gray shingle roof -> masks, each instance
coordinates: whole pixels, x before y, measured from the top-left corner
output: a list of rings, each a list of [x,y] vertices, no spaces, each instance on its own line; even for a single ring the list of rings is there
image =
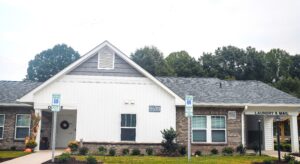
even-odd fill
[[[279,90],[264,83],[259,81],[240,81],[234,80],[232,81],[222,80],[215,78],[192,78],[170,77],[155,77],[164,84],[179,96],[184,99],[186,95],[194,95],[194,103],[220,103],[224,104],[235,103],[242,104],[246,103],[253,104],[300,104],[300,99],[299,99]],[[219,86],[221,82],[222,87]]]
[[[30,91],[32,90],[41,84],[43,84],[39,82],[21,81],[0,81],[0,103],[7,104],[22,104],[16,101],[16,100],[20,98]]]

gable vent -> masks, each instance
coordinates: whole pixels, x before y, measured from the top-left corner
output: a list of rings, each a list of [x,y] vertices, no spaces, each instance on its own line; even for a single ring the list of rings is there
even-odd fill
[[[98,69],[114,69],[114,53],[108,52],[102,52],[100,53],[99,51],[98,56]]]

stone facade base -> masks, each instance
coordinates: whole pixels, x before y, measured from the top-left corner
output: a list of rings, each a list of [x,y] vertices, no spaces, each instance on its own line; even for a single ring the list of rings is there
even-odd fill
[[[147,148],[151,148],[154,150],[154,154],[160,154],[162,148],[160,143],[115,143],[97,142],[83,142],[83,146],[86,147],[88,147],[91,152],[98,152],[98,148],[101,146],[105,147],[107,150],[108,152],[110,148],[114,148],[116,151],[116,155],[122,155],[122,150],[125,149],[129,149],[131,154],[131,151],[134,149],[139,149],[141,152],[141,154],[145,154],[146,156],[146,150]]]

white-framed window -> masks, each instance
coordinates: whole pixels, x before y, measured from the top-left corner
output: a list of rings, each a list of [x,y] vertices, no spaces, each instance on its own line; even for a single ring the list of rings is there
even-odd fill
[[[135,141],[136,139],[136,114],[121,114],[121,141]]]
[[[98,69],[114,69],[114,65],[115,55],[113,52],[99,52],[98,55]]]
[[[30,129],[31,119],[31,115],[29,114],[18,114],[16,115],[15,132],[15,139],[17,140],[21,140],[30,135]]]
[[[192,142],[195,143],[225,143],[227,142],[226,123],[226,116],[222,115],[196,115],[192,117]]]
[[[4,133],[4,129],[5,119],[5,115],[4,114],[0,114],[0,139],[3,139]]]

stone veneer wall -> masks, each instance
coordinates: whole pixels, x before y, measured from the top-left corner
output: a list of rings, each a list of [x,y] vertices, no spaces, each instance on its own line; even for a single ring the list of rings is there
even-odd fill
[[[97,152],[99,147],[102,146],[106,148],[108,154],[108,152],[110,148],[114,148],[116,150],[116,154],[118,155],[122,155],[122,150],[125,149],[129,149],[131,154],[132,149],[138,148],[141,152],[141,154],[145,154],[146,156],[146,150],[147,148],[151,148],[154,150],[154,154],[160,154],[162,148],[160,143],[123,143],[119,142],[115,143],[97,142],[83,142],[83,146],[86,147],[88,147],[90,151],[95,152]]]
[[[0,149],[9,149],[13,146],[14,146],[18,149],[25,149],[24,140],[14,140],[15,130],[16,114],[30,114],[33,112],[33,108],[29,107],[0,107],[0,114],[5,114],[4,130],[3,135],[3,139],[0,139]]]
[[[223,144],[203,143],[192,143],[192,153],[193,153],[198,150],[202,150],[202,153],[209,154],[211,150],[211,149],[215,148],[218,149],[219,153],[221,153],[223,148],[226,147],[231,147],[235,149],[236,147],[242,143],[241,115],[243,110],[243,108],[226,108],[204,107],[199,107],[195,108],[194,106],[194,115],[226,115],[227,127],[227,143]],[[187,140],[188,122],[184,112],[184,107],[177,107],[176,110],[176,130],[178,134],[177,139],[178,144],[187,145]],[[228,111],[236,111],[236,119],[234,120],[228,120]]]

